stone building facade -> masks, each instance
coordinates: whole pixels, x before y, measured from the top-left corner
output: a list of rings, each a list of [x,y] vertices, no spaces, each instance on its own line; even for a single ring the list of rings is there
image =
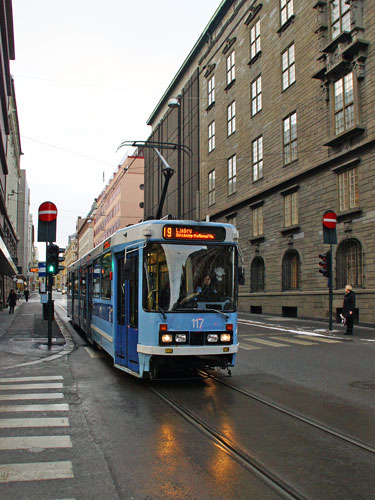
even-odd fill
[[[316,0],[222,1],[194,48],[161,100],[152,124],[155,131],[168,112],[165,103],[186,80],[196,70],[199,74],[199,172],[200,218],[233,223],[238,227],[247,283],[240,287],[239,309],[255,313],[326,319],[328,315],[328,282],[319,271],[319,255],[331,248],[323,242],[322,218],[327,209],[337,213],[337,244],[333,246],[334,291],[333,310],[335,315],[340,314],[345,284],[351,284],[357,294],[356,320],[364,324],[375,324],[375,198],[373,194],[375,183],[375,121],[373,112],[375,87],[372,83],[375,75],[375,4],[364,0]],[[151,200],[146,179],[147,204]]]
[[[328,251],[330,246],[323,243],[322,216],[329,209],[337,213],[337,245],[333,245],[334,291],[333,311],[337,315],[341,311],[345,283],[350,283],[357,293],[357,319],[362,323],[375,325],[375,241],[373,235],[375,227],[375,138],[373,106],[375,89],[372,83],[375,73],[375,5],[361,0],[331,1],[284,0],[275,2],[246,1],[238,2],[236,12],[228,10],[222,21],[222,29],[200,61],[200,94],[206,93],[209,106],[201,99],[200,119],[201,183],[201,215],[212,220],[234,222],[238,228],[246,272],[246,285],[240,289],[240,308],[249,312],[290,316],[328,318],[327,280],[319,272],[319,254]]]

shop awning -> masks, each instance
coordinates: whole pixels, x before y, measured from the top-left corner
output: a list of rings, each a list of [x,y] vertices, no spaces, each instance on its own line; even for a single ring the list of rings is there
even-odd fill
[[[3,275],[13,276],[17,274],[17,268],[13,261],[5,244],[2,238],[0,236],[0,274]]]

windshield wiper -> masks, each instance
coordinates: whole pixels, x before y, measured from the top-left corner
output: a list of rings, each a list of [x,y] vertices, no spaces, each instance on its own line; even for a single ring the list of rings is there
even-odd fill
[[[223,312],[219,310],[211,308],[205,310],[216,312],[222,314],[224,316],[226,317],[224,318],[228,319],[230,316]]]
[[[158,310],[162,315],[163,319],[166,320],[167,318],[165,311],[159,306],[161,305],[158,305]]]

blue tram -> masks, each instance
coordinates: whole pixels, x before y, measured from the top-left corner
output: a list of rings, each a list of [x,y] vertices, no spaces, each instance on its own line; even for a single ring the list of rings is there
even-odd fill
[[[205,222],[150,220],[120,230],[69,267],[68,306],[68,315],[85,333],[89,341],[98,345],[112,356],[115,367],[141,378],[155,378],[167,371],[187,371],[200,368],[221,368],[230,370],[234,364],[237,351],[238,235],[236,228],[232,225]]]

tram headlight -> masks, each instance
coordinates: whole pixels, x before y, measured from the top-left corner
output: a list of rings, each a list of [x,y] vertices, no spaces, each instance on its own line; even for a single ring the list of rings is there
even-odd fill
[[[225,343],[231,342],[231,334],[229,333],[222,333],[220,336],[220,342]]]
[[[211,343],[215,343],[218,342],[219,338],[218,334],[208,334],[207,337],[207,342]]]
[[[173,340],[173,336],[170,334],[163,334],[162,336],[161,334],[161,339],[162,343],[171,343]]]
[[[178,333],[175,336],[175,342],[178,343],[186,343],[187,338],[186,334]]]

